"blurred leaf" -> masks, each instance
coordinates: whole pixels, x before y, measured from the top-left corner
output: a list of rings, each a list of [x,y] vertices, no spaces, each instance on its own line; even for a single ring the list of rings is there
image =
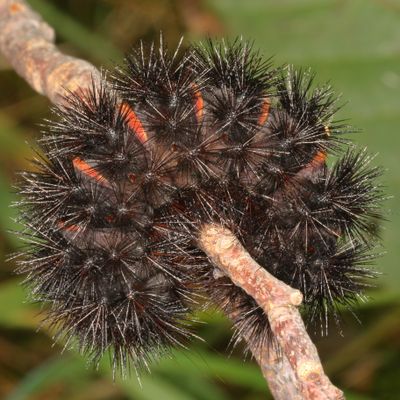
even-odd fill
[[[357,59],[361,57],[382,56],[398,53],[398,38],[400,34],[399,14],[389,6],[385,6],[385,2],[358,0],[347,1],[325,0],[287,0],[278,2],[261,0],[249,0],[245,1],[227,0],[212,1],[208,0],[209,6],[217,11],[228,27],[231,35],[243,35],[256,41],[257,46],[262,46],[271,55],[276,55],[282,62],[305,62],[308,66],[313,59],[320,60]]]
[[[170,374],[169,379],[175,386],[180,386],[193,396],[193,398],[200,400],[207,400],[211,399],[216,400],[229,400],[229,398],[225,395],[224,391],[220,389],[218,385],[209,379],[208,380],[199,376],[195,374],[181,374],[179,369],[175,369],[173,374]]]
[[[27,400],[31,399],[33,395],[57,382],[61,382],[63,385],[70,384],[74,385],[75,387],[79,386],[77,380],[83,381],[90,373],[82,359],[69,356],[64,356],[48,360],[29,372],[20,382],[16,388],[5,400]]]
[[[332,358],[325,363],[325,368],[328,373],[336,373],[340,371],[353,361],[370,350],[373,346],[377,345],[380,341],[384,341],[389,331],[392,332],[400,325],[400,308],[389,312],[377,321],[372,327],[356,337],[354,340],[345,345],[338,351],[335,354]]]
[[[175,351],[172,358],[166,358],[161,360],[159,364],[154,366],[154,371],[162,371],[165,373],[178,370],[183,372],[188,375],[202,375],[235,385],[265,391],[266,389],[266,384],[258,367],[254,364],[233,358],[229,358],[224,354],[222,356],[198,350],[190,351]]]
[[[25,303],[26,295],[20,283],[20,279],[11,279],[0,284],[0,326],[13,327],[36,328],[39,322],[38,309],[34,305]]]
[[[156,399],[171,400],[193,400],[193,398],[184,390],[180,387],[175,385],[172,383],[165,380],[160,376],[156,374],[143,375],[140,379],[140,383],[135,377],[126,380],[120,379],[115,380],[123,391],[133,399],[138,400],[152,400]],[[112,372],[110,366],[105,366],[109,376],[111,376]]]
[[[25,140],[25,132],[19,128],[16,121],[10,118],[2,112],[0,112],[0,146],[1,152],[0,159],[3,159],[17,161],[21,162],[30,153],[30,149]]]
[[[225,400],[224,396],[218,389],[217,383],[223,383],[265,393],[267,387],[259,369],[255,365],[224,356],[218,356],[211,353],[194,350],[175,350],[171,357],[166,357],[150,366],[152,372],[140,375],[140,382],[133,376],[127,380],[117,378],[115,382],[128,394],[139,400],[145,400],[157,398],[168,399],[205,399]],[[108,361],[105,357],[101,363],[100,371],[112,376],[112,369]],[[195,397],[188,397],[190,395]]]
[[[353,392],[345,391],[345,398],[348,400],[373,400],[371,397],[358,394],[357,394]]]
[[[122,54],[108,39],[92,32],[72,18],[61,11],[55,6],[48,1],[42,0],[27,0],[32,6],[50,25],[54,27],[57,33],[69,41],[75,46],[83,51],[83,52],[104,63],[110,64],[111,61],[116,62],[122,60]]]

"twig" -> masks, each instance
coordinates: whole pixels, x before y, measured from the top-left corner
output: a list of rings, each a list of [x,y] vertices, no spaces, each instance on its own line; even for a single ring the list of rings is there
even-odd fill
[[[91,64],[86,61],[69,56],[60,52],[54,44],[55,36],[54,31],[38,14],[34,12],[24,0],[0,0],[0,50],[16,71],[20,75],[31,85],[33,89],[49,98],[52,103],[57,104],[62,103],[67,92],[73,92],[88,87],[93,80],[99,80],[100,72]]]
[[[215,266],[229,276],[233,283],[240,287],[253,297],[260,307],[265,311],[274,334],[295,375],[302,399],[324,400],[331,399],[343,399],[343,393],[333,385],[324,373],[316,348],[309,337],[297,307],[302,301],[301,293],[277,279],[255,262],[234,235],[227,229],[215,224],[205,224],[202,229],[199,236],[199,246],[208,256]],[[265,376],[269,377],[271,364],[271,356],[268,356],[268,349],[263,349],[263,354],[255,354]],[[286,364],[285,359],[281,363]]]
[[[298,380],[287,358],[284,354],[277,354],[275,347],[267,348],[266,346],[264,349],[255,351],[251,350],[254,357],[259,365],[264,376],[268,383],[269,389],[275,400],[284,400],[288,399],[293,400],[300,400],[304,399],[301,393]]]
[[[306,333],[304,324],[296,307],[302,302],[302,296],[300,292],[291,288],[271,275],[256,263],[229,230],[216,225],[205,225],[200,236],[199,245],[217,267],[223,270],[233,281],[255,299],[267,314],[272,329],[283,351],[283,355],[277,354],[273,348],[252,348],[252,353],[259,364],[273,394],[276,400],[319,399],[343,399],[343,393],[334,387],[324,373],[315,347]],[[100,72],[88,62],[61,53],[54,44],[54,30],[42,20],[40,16],[32,10],[24,0],[0,0],[0,50],[17,72],[38,92],[46,96],[55,104],[62,104],[66,93],[85,89],[92,85],[92,82],[100,79]]]

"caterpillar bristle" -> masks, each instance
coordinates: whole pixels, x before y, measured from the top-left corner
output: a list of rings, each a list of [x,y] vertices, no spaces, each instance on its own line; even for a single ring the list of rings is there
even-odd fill
[[[275,77],[275,72],[272,66],[271,59],[266,60],[260,53],[253,48],[253,44],[242,39],[236,39],[232,41],[221,40],[220,42],[210,39],[203,43],[197,45],[194,49],[191,60],[193,68],[199,72],[206,71],[207,83],[216,86],[221,84],[232,89],[236,94],[256,92],[264,94],[269,90],[273,90],[273,86]]]
[[[337,112],[340,107],[336,107],[337,100],[333,93],[332,89],[328,84],[321,87],[314,88],[315,75],[308,70],[304,71],[300,69],[296,70],[293,66],[288,66],[282,73],[277,83],[277,90],[279,102],[283,109],[291,116],[296,119],[301,121],[305,124],[312,126],[317,124],[328,125],[333,115]]]
[[[330,86],[316,87],[309,72],[288,67],[274,67],[247,42],[240,39],[232,42],[209,41],[193,48],[169,51],[162,41],[147,47],[142,43],[126,57],[125,64],[112,74],[112,83],[94,82],[90,90],[68,95],[65,105],[54,110],[56,120],[47,122],[40,144],[41,153],[33,163],[33,171],[22,173],[19,185],[21,217],[26,226],[22,233],[27,248],[18,255],[19,272],[24,274],[33,298],[49,305],[48,321],[68,345],[73,343],[95,363],[108,352],[115,370],[148,369],[154,359],[193,338],[191,311],[213,302],[231,317],[236,332],[232,344],[245,337],[249,350],[274,342],[268,319],[252,298],[217,271],[195,243],[204,223],[218,223],[232,230],[256,261],[275,276],[303,293],[305,319],[326,334],[330,317],[339,322],[338,306],[351,309],[375,275],[370,265],[373,259],[374,224],[381,219],[382,188],[377,182],[382,170],[370,166],[371,158],[364,152],[349,148],[331,168],[327,166],[327,157],[349,147],[342,134],[351,130],[342,122],[332,120],[339,107]]]
[[[206,117],[214,132],[228,143],[242,143],[253,137],[265,121],[269,106],[269,99],[272,95],[276,72],[269,61],[265,61],[258,53],[254,51],[251,44],[241,40],[237,40],[231,43],[227,42],[214,42],[210,40],[204,45],[197,46],[194,50],[192,60],[192,67],[198,75],[204,72],[204,97]]]
[[[341,319],[341,311],[339,306],[343,306],[353,313],[353,308],[364,296],[361,294],[367,289],[373,287],[371,283],[371,279],[376,278],[378,274],[370,269],[376,256],[375,254],[371,252],[371,247],[359,242],[354,242],[343,243],[338,246],[335,251],[330,254],[316,258],[312,265],[314,274],[309,273],[307,277],[299,287],[304,292],[306,299],[305,313],[307,321],[315,327],[319,327],[322,335],[328,335],[329,322],[332,318],[336,325],[340,325]]]
[[[245,348],[246,352],[256,351],[261,349],[265,349],[265,346],[275,346],[277,349],[275,339],[272,333],[268,319],[258,304],[246,294],[243,290],[232,283],[229,278],[216,276],[211,272],[209,278],[211,282],[210,289],[207,293],[213,303],[229,317],[232,322],[234,331],[230,344],[233,348],[245,339]]]
[[[383,190],[381,185],[375,181],[382,175],[382,169],[379,167],[370,167],[372,157],[367,154],[365,149],[360,151],[350,149],[337,162],[328,174],[325,183],[326,200],[330,204],[333,210],[334,217],[343,232],[349,236],[361,238],[364,242],[369,243],[368,235],[373,235],[376,233],[371,230],[371,221],[380,221],[383,217],[381,209],[381,204],[383,197]]]
[[[189,57],[187,52],[183,51],[179,58],[177,57],[180,52],[180,43],[174,53],[170,52],[160,39],[159,46],[152,44],[147,52],[144,48],[143,43],[125,59],[125,65],[122,69],[118,69],[115,75],[115,86],[124,99],[137,114],[140,120],[150,137],[154,137],[158,144],[163,143],[169,145],[176,143],[189,144],[196,129],[196,123],[202,110],[198,100],[201,88],[201,75],[195,76],[193,71],[188,67]]]

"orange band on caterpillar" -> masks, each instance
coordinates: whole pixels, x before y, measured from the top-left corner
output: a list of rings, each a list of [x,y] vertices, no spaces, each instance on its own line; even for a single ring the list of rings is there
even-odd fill
[[[270,108],[270,104],[271,104],[269,99],[265,99],[262,105],[261,109],[261,113],[258,119],[258,124],[262,126],[266,121],[268,117]]]
[[[57,224],[60,229],[62,229],[67,232],[79,232],[81,229],[82,228],[78,225],[73,224],[71,225],[67,225],[63,222],[59,220]]]
[[[315,155],[310,163],[313,167],[320,166],[326,161],[327,157],[327,155],[325,151],[318,151]]]
[[[109,183],[107,179],[92,167],[85,161],[78,157],[75,157],[72,161],[74,168],[88,177],[97,181],[97,182],[102,184],[109,187]]]
[[[203,115],[204,101],[201,92],[198,87],[194,82],[192,85],[192,86],[194,90],[195,104],[195,111],[197,120],[199,123],[202,119]]]
[[[148,135],[143,126],[140,120],[137,116],[136,114],[128,104],[124,103],[121,106],[121,112],[126,113],[126,117],[128,122],[129,127],[134,131],[137,138],[138,138],[141,143],[145,143],[148,139]]]

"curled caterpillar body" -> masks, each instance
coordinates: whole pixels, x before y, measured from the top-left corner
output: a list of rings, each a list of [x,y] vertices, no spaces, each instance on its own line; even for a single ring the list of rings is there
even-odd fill
[[[258,263],[284,282],[302,291],[304,298],[304,311],[310,323],[317,322],[325,332],[331,315],[338,322],[337,305],[352,305],[362,294],[374,272],[370,269],[372,225],[380,216],[381,189],[376,181],[381,169],[369,166],[370,159],[365,152],[352,149],[341,136],[348,128],[331,120],[337,108],[330,87],[314,88],[310,74],[290,67],[274,68],[245,42],[239,40],[232,42],[210,42],[185,51],[169,52],[164,45],[141,46],[127,57],[124,65],[115,71],[111,84],[104,82],[88,91],[69,95],[66,106],[55,109],[56,121],[48,121],[46,131],[40,141],[41,153],[34,162],[34,171],[21,173],[19,206],[26,229],[23,234],[28,245],[19,258],[19,271],[24,274],[35,298],[49,303],[48,319],[68,341],[72,340],[96,362],[106,351],[112,351],[114,367],[147,367],[151,359],[192,338],[190,314],[206,297],[229,313],[234,303],[237,311],[233,320],[238,340],[244,336],[253,348],[273,339],[265,316],[254,301],[226,277],[216,274],[208,259],[196,246],[197,235],[204,223],[215,222],[227,226],[235,233]],[[345,146],[349,147],[331,168],[325,162],[330,153],[339,154]]]

